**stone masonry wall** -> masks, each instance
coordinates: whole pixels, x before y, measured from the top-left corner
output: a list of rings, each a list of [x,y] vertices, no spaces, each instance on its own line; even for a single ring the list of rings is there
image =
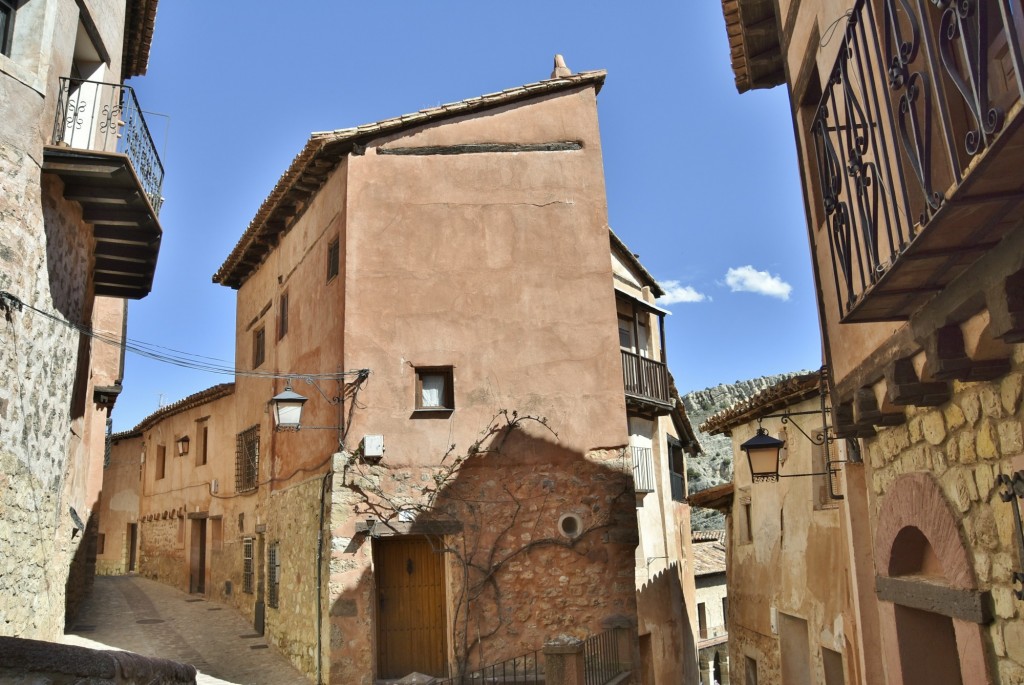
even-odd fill
[[[82,414],[71,403],[79,363],[79,333],[30,311],[10,312],[0,324],[0,373],[6,380],[0,387],[0,507],[5,521],[0,528],[0,545],[5,550],[0,561],[0,634],[52,640],[63,631],[66,582],[69,564],[83,536],[73,536],[66,488],[70,453],[81,448],[71,423]],[[59,198],[59,181],[51,180],[42,188],[38,163],[21,150],[0,143],[0,288],[39,308],[76,323],[86,320],[90,295],[90,238],[74,206]],[[79,516],[85,521],[90,511],[78,509]]]
[[[140,525],[140,553],[139,568],[142,575],[179,589],[184,592],[189,592],[189,579],[183,527],[188,525],[188,519],[174,517],[165,519],[143,520]]]
[[[376,524],[381,534],[438,530],[453,523],[462,530],[441,537],[446,547],[449,655],[468,669],[499,662],[539,648],[546,639],[562,635],[584,638],[614,626],[628,625],[635,635],[634,549],[638,542],[634,496],[620,450],[597,450],[584,457],[537,450],[533,458],[521,460],[512,455],[490,455],[469,460],[453,481],[444,486],[434,508],[418,514],[415,525],[393,518],[389,525]],[[335,473],[332,513],[330,683],[372,683],[376,660],[372,567],[372,538],[341,534],[354,521],[387,517],[390,506],[424,500],[423,490],[434,488],[436,469],[356,465],[348,474]],[[566,514],[576,514],[581,522],[581,534],[573,540],[559,533],[559,519]],[[367,493],[388,492],[389,505]]]
[[[885,495],[896,478],[903,473],[931,471],[957,515],[961,516],[968,554],[972,555],[980,589],[990,591],[994,602],[994,620],[986,629],[990,647],[997,659],[1000,682],[1024,682],[1024,603],[1017,601],[1012,594],[1011,571],[1018,570],[1012,506],[999,498],[996,476],[1024,469],[1024,454],[1022,394],[1024,387],[1024,344],[1014,348],[1012,372],[993,382],[953,383],[951,401],[937,408],[907,408],[907,424],[880,431],[877,437],[867,441],[867,456],[872,469],[872,486],[876,501]]]
[[[280,583],[280,598],[277,608],[270,606],[269,595],[266,610],[266,636],[294,665],[312,679],[316,674],[317,602],[317,544],[320,525],[320,506],[321,478],[312,478],[296,485],[272,493],[265,502],[266,536],[267,550],[275,542],[279,543]],[[327,580],[325,572],[323,578],[325,596]]]

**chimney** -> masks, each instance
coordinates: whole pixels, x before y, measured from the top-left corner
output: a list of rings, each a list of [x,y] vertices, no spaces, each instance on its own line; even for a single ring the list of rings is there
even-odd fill
[[[550,78],[564,78],[572,75],[571,70],[566,65],[563,56],[560,54],[556,54],[554,58],[554,67],[552,72]]]

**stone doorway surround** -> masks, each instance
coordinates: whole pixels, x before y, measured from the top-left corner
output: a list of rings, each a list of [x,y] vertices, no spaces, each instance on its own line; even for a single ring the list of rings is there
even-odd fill
[[[889,685],[915,685],[905,676],[911,664],[904,664],[897,633],[897,606],[933,615],[937,623],[951,621],[959,656],[960,678],[963,683],[989,684],[993,682],[983,638],[983,626],[992,620],[986,591],[981,591],[965,545],[961,523],[932,476],[926,473],[911,473],[897,478],[882,501],[878,512],[874,551],[882,648]]]

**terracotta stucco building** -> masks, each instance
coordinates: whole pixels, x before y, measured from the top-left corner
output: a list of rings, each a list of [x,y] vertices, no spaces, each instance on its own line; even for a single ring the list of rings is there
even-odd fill
[[[1008,483],[1024,467],[1021,402],[1024,326],[1024,209],[1021,198],[1022,7],[1019,1],[966,3],[798,0],[727,0],[723,5],[739,90],[784,84],[790,94],[829,387],[831,425],[847,456],[841,517],[846,521],[850,569],[847,581],[863,649],[843,655],[858,660],[857,677],[866,683],[1007,683],[1024,681],[1024,620],[1020,598],[1021,544]]]
[[[237,290],[236,383],[208,389],[161,410],[127,433],[114,436],[103,510],[112,527],[98,561],[105,572],[136,571],[237,606],[314,681],[362,684],[415,672],[447,676],[528,654],[556,635],[582,638],[617,629],[618,659],[625,668],[641,657],[637,634],[638,513],[646,510],[651,576],[672,577],[675,625],[663,627],[641,610],[641,633],[659,644],[659,653],[645,653],[654,670],[695,671],[691,577],[682,563],[689,540],[688,508],[673,492],[685,493],[685,454],[698,449],[666,368],[657,284],[608,228],[596,99],[606,74],[556,72],[551,79],[360,127],[311,135],[213,279]],[[272,398],[304,396],[300,428],[277,423]]]
[[[727,515],[728,650],[733,682],[838,683],[865,682],[860,673],[861,653],[857,617],[849,581],[849,533],[842,515],[843,482],[839,464],[826,463],[841,458],[842,445],[825,441],[821,409],[822,374],[818,372],[791,377],[708,419],[701,430],[731,435],[735,457],[732,482],[692,496],[690,501],[720,509]],[[779,479],[768,483],[752,478],[750,465],[740,447],[761,428],[786,444],[779,456]]]
[[[0,634],[52,640],[63,632],[66,610],[70,614],[91,580],[95,549],[95,511],[99,497],[109,414],[124,379],[121,352],[127,299],[142,298],[150,291],[162,233],[158,218],[163,170],[134,93],[123,80],[145,73],[156,13],[157,0],[8,0],[0,3],[0,289],[2,385],[0,389],[0,530],[4,551],[0,567]]]
[[[686,498],[686,459],[701,451],[665,361],[664,317],[670,313],[656,306],[656,299],[664,294],[660,286],[623,242],[612,232],[612,272],[615,291],[620,350],[627,399],[628,449],[633,467],[639,537],[635,561],[641,661],[640,678],[643,683],[681,682],[697,684],[696,636],[697,614],[695,607],[689,508]]]

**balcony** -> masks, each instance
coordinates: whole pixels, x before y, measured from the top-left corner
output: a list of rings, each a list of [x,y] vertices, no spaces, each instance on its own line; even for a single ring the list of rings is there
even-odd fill
[[[623,373],[627,407],[649,414],[660,415],[669,413],[674,406],[670,396],[667,368],[665,364],[626,350],[621,350]]]
[[[633,462],[633,469],[634,491],[640,493],[655,492],[655,477],[652,453],[651,447],[630,446]]]
[[[144,297],[151,289],[162,233],[158,215],[162,202],[161,192],[164,170],[133,89],[124,85],[61,78],[51,144],[44,147],[43,171],[60,177],[64,184],[64,197],[82,204],[83,220],[94,226],[95,248],[94,287],[96,295],[136,299]]]
[[[1024,133],[1021,126],[1021,104],[1024,91],[1021,45],[1023,11],[1020,0],[1000,0],[987,3],[920,0],[858,0],[851,14],[835,66],[825,87],[811,127],[818,172],[820,197],[841,321],[856,322],[905,320],[1000,241],[1024,215]]]

